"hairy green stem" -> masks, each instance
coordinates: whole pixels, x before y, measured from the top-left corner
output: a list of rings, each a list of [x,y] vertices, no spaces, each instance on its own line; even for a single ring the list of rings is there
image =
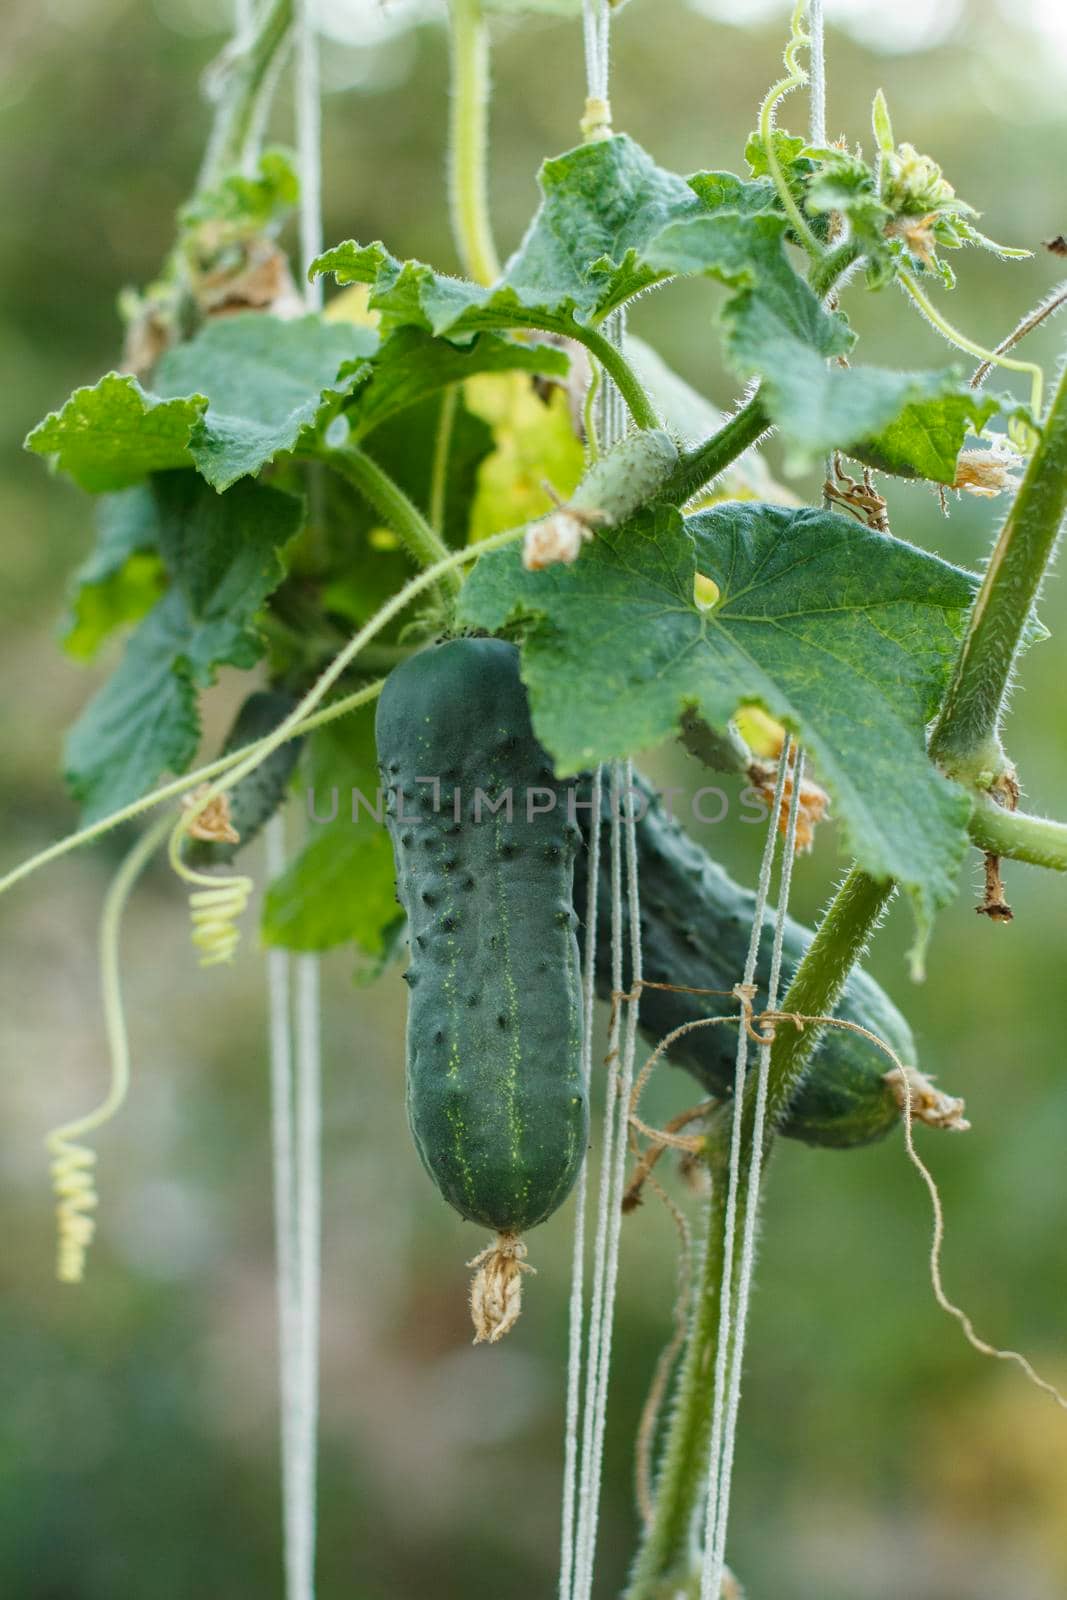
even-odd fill
[[[317,458],[351,483],[383,518],[421,567],[428,567],[443,561],[450,553],[442,538],[398,485],[368,454],[356,446],[350,444],[337,448],[322,445],[317,451]],[[456,569],[449,569],[443,583],[452,594],[457,593],[462,582]]]
[[[1024,361],[991,351],[971,340],[951,324],[938,310],[909,273],[902,271],[898,275],[899,283],[931,325],[957,348],[983,362],[1028,375],[1031,380],[1031,408],[1035,423],[1040,421],[1045,372],[1038,364]]]
[[[228,172],[241,164],[247,141],[255,123],[260,95],[288,41],[294,13],[294,0],[268,0],[262,9],[255,32],[245,41],[235,41],[244,47],[225,67],[226,75],[207,148],[197,181],[198,192],[211,188]]]
[[[706,1491],[713,1393],[714,1350],[719,1326],[724,1260],[725,1210],[728,1179],[728,1129],[709,1141],[708,1159],[712,1174],[704,1247],[700,1262],[689,1337],[677,1380],[672,1412],[657,1475],[653,1518],[644,1535],[623,1600],[658,1600],[672,1578],[682,1586],[691,1573],[694,1553],[691,1548],[694,1517]],[[744,1228],[745,1193],[743,1185],[738,1195],[738,1240]]]
[[[827,908],[814,937],[778,1007],[781,1012],[807,1016],[831,1015],[852,969],[866,949],[897,889],[893,880],[878,882],[854,865]],[[766,1110],[767,1143],[788,1111],[807,1070],[822,1031],[811,1025],[801,1028],[781,1022],[771,1051]],[[755,1106],[756,1080],[752,1074],[746,1087],[744,1137],[746,1148],[750,1145]]]
[[[599,332],[588,324],[575,321],[567,330],[570,335],[582,343],[597,360],[614,382],[625,402],[637,427],[643,430],[661,427],[661,420],[635,372],[621,351]]]
[[[666,1581],[689,1570],[691,1528],[707,1484],[707,1460],[723,1260],[723,1241],[726,1188],[726,1144],[712,1139],[709,1157],[713,1170],[707,1237],[692,1328],[679,1378],[658,1477],[653,1518],[643,1540],[625,1600],[652,1600]],[[865,949],[895,890],[894,883],[878,883],[854,866],[832,900],[780,1006],[780,1011],[808,1015],[830,1015],[852,968]],[[818,1042],[820,1030],[811,1026],[802,1029],[781,1023],[771,1053],[768,1082],[765,1148],[797,1092]],[[754,1128],[756,1076],[751,1073],[746,1087],[742,1127],[742,1167],[738,1181],[737,1251],[743,1236],[748,1171]]]
[[[837,282],[860,258],[863,253],[857,240],[847,239],[813,264],[808,275],[808,285],[820,300],[824,299]]]
[[[452,385],[443,391],[436,430],[429,501],[429,521],[435,532],[443,537],[445,526],[448,486],[448,473],[459,395],[458,386]]]
[[[1041,436],[987,566],[971,615],[952,679],[930,741],[931,755],[951,774],[973,782],[1000,775],[1005,763],[999,740],[999,728],[1015,659],[1067,510],[1067,368],[1065,364]]]
[[[682,455],[677,468],[661,490],[661,497],[676,505],[683,505],[726,469],[746,450],[756,444],[772,425],[765,411],[757,391],[718,432],[700,445]]]
[[[1008,810],[984,793],[975,796],[974,810],[969,825],[971,841],[983,851],[1056,871],[1067,872],[1067,824],[1017,811]]]
[[[822,248],[803,215],[790,189],[775,150],[774,137],[775,110],[781,99],[808,81],[808,73],[799,65],[798,50],[811,44],[810,37],[804,32],[802,22],[806,8],[806,0],[798,0],[792,13],[790,38],[787,45],[784,59],[788,75],[770,88],[761,106],[759,116],[759,131],[769,172],[785,211],[802,246],[817,261],[822,257]]]
[[[488,195],[489,41],[481,0],[450,0],[451,34],[452,93],[449,148],[449,179],[454,237],[466,272],[474,281],[487,286],[499,278],[500,268],[492,233]]]

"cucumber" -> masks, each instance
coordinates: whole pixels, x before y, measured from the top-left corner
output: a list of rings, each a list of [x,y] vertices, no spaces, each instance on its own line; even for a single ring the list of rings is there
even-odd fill
[[[185,858],[194,867],[231,862],[239,850],[252,841],[282,804],[287,788],[300,756],[304,740],[296,738],[283,743],[228,793],[230,822],[240,837],[238,845],[191,839],[186,843]],[[250,694],[241,705],[220,753],[226,754],[270,735],[298,703],[293,697],[279,691],[259,690]]]
[[[647,808],[636,824],[644,979],[651,982],[728,991],[743,978],[756,896],[738,885],[666,812],[646,780],[636,777],[634,812]],[[780,1132],[810,1144],[834,1148],[856,1148],[885,1136],[901,1117],[899,1099],[885,1075],[891,1064],[871,1043],[845,1030],[826,1029]],[[877,983],[858,967],[850,974],[834,1015],[860,1024],[885,1040],[907,1066],[915,1063],[915,1045],[908,1024]],[[733,1094],[737,1029],[725,1026],[691,1030],[671,1046],[667,1057],[690,1072],[707,1092],[721,1098]],[[736,1014],[737,1002],[726,997],[689,995],[648,988],[641,995],[640,1026],[652,1044],[683,1024],[701,1017]],[[607,849],[602,851],[598,892],[597,993],[611,997],[610,914],[610,870]],[[812,932],[789,917],[785,924],[782,976],[789,978],[813,938]],[[765,913],[756,972],[756,1012],[765,1005],[774,931],[774,912]],[[588,854],[583,850],[576,869],[575,904],[585,908]],[[610,798],[605,787],[603,815],[610,818]],[[629,948],[628,915],[623,948]],[[587,810],[578,812],[587,831]]]
[[[544,751],[533,734],[515,646],[498,640],[464,638],[430,647],[393,670],[380,697],[376,719],[378,755],[396,866],[398,897],[408,917],[411,958],[405,977],[410,989],[407,1028],[407,1106],[412,1133],[423,1163],[445,1199],[460,1214],[510,1240],[549,1217],[569,1194],[588,1145],[588,1106],[581,1065],[582,1022],[579,957],[572,897],[574,863],[582,837]]]

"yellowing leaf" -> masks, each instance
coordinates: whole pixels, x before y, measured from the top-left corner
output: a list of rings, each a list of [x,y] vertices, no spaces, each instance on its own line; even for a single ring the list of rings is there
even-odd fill
[[[466,407],[488,424],[493,433],[494,449],[479,466],[468,540],[473,543],[546,514],[553,504],[544,484],[548,483],[562,499],[572,494],[584,470],[584,448],[574,432],[566,392],[554,386],[545,401],[524,373],[482,374],[468,379],[464,390]]]

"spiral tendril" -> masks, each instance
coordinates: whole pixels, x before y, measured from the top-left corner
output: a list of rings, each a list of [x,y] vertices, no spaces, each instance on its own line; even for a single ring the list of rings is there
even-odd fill
[[[197,872],[182,859],[182,844],[187,836],[203,839],[220,839],[232,843],[239,842],[239,836],[230,824],[228,800],[224,792],[214,792],[205,785],[183,799],[183,811],[172,831],[169,846],[169,860],[176,874],[193,887],[189,897],[192,943],[199,953],[200,965],[206,967],[232,962],[240,940],[239,920],[243,915],[254,887],[253,879],[240,874],[220,875]]]
[[[96,1152],[79,1140],[108,1122],[121,1108],[128,1090],[130,1071],[129,1047],[119,977],[119,940],[125,907],[138,877],[170,827],[169,819],[142,835],[123,861],[104,900],[98,937],[100,978],[111,1075],[107,1097],[89,1115],[50,1131],[45,1140],[56,1203],[57,1235],[57,1276],[60,1282],[75,1284],[83,1281],[87,1252],[96,1231],[94,1212],[99,1204],[95,1181]]]
[[[239,920],[246,909],[254,884],[252,879],[244,876],[235,876],[212,881],[212,887],[195,890],[188,896],[192,929],[192,941],[200,954],[200,966],[205,967],[232,962],[240,939]]]

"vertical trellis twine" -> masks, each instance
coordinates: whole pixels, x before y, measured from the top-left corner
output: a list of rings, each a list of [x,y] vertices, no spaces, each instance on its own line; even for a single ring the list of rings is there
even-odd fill
[[[733,1331],[733,1267],[742,1158],[742,1134],[744,1091],[747,1074],[749,1036],[743,1013],[738,1032],[727,1197],[724,1221],[724,1242],[708,1476],[708,1486],[700,1592],[701,1600],[719,1600],[722,1581],[722,1564],[715,1559],[720,1511],[720,1494],[727,1401],[727,1366]],[[788,738],[782,752],[757,886],[749,944],[742,983],[749,996],[754,992],[758,953],[776,849],[779,818],[790,747]]]
[[[301,955],[294,966],[286,952],[274,949],[267,954],[270,1028],[271,1100],[277,1276],[285,1592],[288,1600],[314,1600],[321,1273],[321,1040],[319,963],[315,956]],[[300,251],[303,273],[322,248],[321,192],[321,110],[317,37],[311,0],[299,0],[294,9],[296,137],[300,183]],[[279,815],[268,826],[266,840],[268,875],[273,880],[284,870],[286,858],[284,825]],[[252,25],[251,0],[239,0],[236,15],[238,37]],[[258,158],[265,108],[244,156],[246,165]],[[310,311],[321,307],[321,283],[305,284],[305,301]]]
[[[571,1288],[571,1347],[568,1374],[567,1428],[560,1594],[561,1600],[590,1600],[593,1582],[615,1304],[627,1141],[627,1116],[635,1059],[641,967],[640,920],[632,765],[612,763],[610,847],[611,889],[611,960],[615,994],[609,1036],[609,1071],[604,1112],[597,1222],[585,1364],[583,1405],[579,1406],[581,1387],[581,1312],[583,1295],[586,1179],[582,1176]],[[582,0],[587,96],[581,131],[587,141],[610,136],[609,71],[611,6],[608,0]],[[595,407],[598,448],[608,449],[625,435],[627,412],[616,386],[601,372]],[[594,815],[590,845],[590,897],[587,914],[595,924],[595,884],[599,871],[600,773],[594,784]],[[585,1023],[587,1050],[591,1051],[593,961],[596,947],[590,944],[587,924]],[[624,965],[623,862],[625,856],[625,898],[629,916],[631,997],[623,998]],[[621,310],[607,319],[604,331],[611,343],[621,347],[626,326]],[[577,1462],[579,1410],[582,1422],[580,1471]]]
[[[582,1365],[582,1337],[584,1298],[584,1268],[588,1178],[588,1160],[582,1164],[577,1185],[569,1318],[569,1342],[559,1600],[570,1600],[574,1576],[578,1475],[578,1444]],[[595,768],[590,788],[590,819],[582,983],[583,1024],[582,1075],[588,1101],[591,1087],[600,852],[601,838],[602,767]]]
[[[321,309],[323,294],[321,277],[309,283],[306,271],[323,250],[322,189],[322,129],[319,42],[315,21],[315,0],[296,0],[294,11],[295,17],[296,138],[300,189],[299,225],[301,262],[305,299],[309,309]]]
[[[736,1306],[734,1310],[728,1381],[724,1407],[719,1461],[712,1457],[711,1472],[719,1474],[710,1491],[700,1600],[719,1600],[723,1580],[741,1380],[754,1266],[760,1182],[762,1173],[771,1042],[759,1046],[756,1098],[748,1169]],[[769,837],[771,848],[765,854],[773,864],[773,844],[778,830],[784,781],[794,755],[791,797],[785,838],[766,1008],[771,1012],[777,1007],[785,927],[792,879],[803,772],[803,752],[787,739],[782,751]],[[734,1238],[728,1231],[724,1261],[724,1305],[726,1301],[725,1263],[732,1262]],[[739,1131],[743,1097],[735,1086],[734,1130]],[[731,1148],[730,1183],[733,1188],[739,1178]],[[753,926],[762,931],[763,906],[757,904],[758,920]],[[740,1034],[748,1034],[743,1021]],[[753,942],[758,952],[758,932]],[[765,880],[769,886],[770,863]],[[712,1530],[712,1506],[716,1514]]]
[[[825,146],[827,134],[824,9],[823,0],[809,0],[808,27],[810,38],[809,141],[812,146]]]
[[[301,1567],[298,1465],[296,1453],[300,1381],[299,1344],[299,1285],[296,1242],[295,1154],[293,1120],[293,1073],[291,1020],[291,960],[285,949],[270,949],[266,956],[268,982],[271,1114],[278,1331],[283,1537],[286,1597],[292,1600],[300,1594]],[[267,824],[265,836],[267,876],[273,880],[284,870],[286,858],[284,820],[278,813]]]

